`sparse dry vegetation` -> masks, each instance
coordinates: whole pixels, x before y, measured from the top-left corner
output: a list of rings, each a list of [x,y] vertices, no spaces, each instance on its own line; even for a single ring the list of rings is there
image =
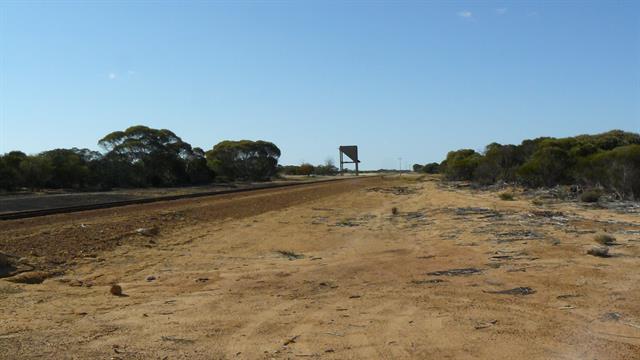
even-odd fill
[[[304,258],[304,255],[300,254],[290,250],[277,250],[276,253],[291,260],[301,259]]]
[[[589,190],[584,192],[580,195],[580,199],[582,202],[589,203],[593,203],[598,202],[602,194],[602,192],[598,190]]]
[[[515,200],[514,195],[513,193],[509,192],[502,192],[504,193],[500,193],[499,198],[502,200],[507,201],[511,201]]]
[[[597,246],[593,247],[587,251],[587,254],[599,257],[609,257],[609,248],[605,246]]]
[[[600,233],[595,236],[595,241],[600,244],[603,245],[609,246],[615,244],[616,240],[615,237],[609,234],[604,233]]]

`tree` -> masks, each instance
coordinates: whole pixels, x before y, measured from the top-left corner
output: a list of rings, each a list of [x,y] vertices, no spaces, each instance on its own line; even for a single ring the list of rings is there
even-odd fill
[[[11,190],[19,186],[23,186],[24,180],[21,175],[20,164],[23,160],[27,158],[27,155],[19,151],[13,151],[0,156],[0,188],[7,190]]]
[[[45,160],[51,167],[51,175],[47,182],[47,187],[54,188],[59,188],[84,187],[88,185],[90,177],[90,171],[87,163],[79,151],[70,149],[54,149],[37,155]]]
[[[119,161],[124,162],[131,166],[124,166],[118,165],[114,167],[122,170],[126,168],[130,170],[134,169],[141,172],[138,180],[140,185],[169,186],[184,184],[189,182],[185,162],[194,155],[192,147],[171,131],[166,129],[154,129],[141,125],[129,127],[124,131],[111,132],[97,143],[107,151],[110,162]],[[137,177],[129,175],[128,177]]]
[[[424,173],[433,174],[439,173],[440,165],[440,164],[433,162],[434,163],[429,163],[425,165],[418,164],[414,164],[412,168],[414,172],[420,172]]]
[[[440,164],[439,164],[435,162],[434,162],[426,164],[423,168],[422,171],[429,174],[436,174],[440,172]]]
[[[315,173],[315,167],[312,165],[308,163],[304,163],[299,166],[298,171],[299,175],[309,176]]]
[[[52,165],[46,157],[34,156],[29,156],[20,162],[20,170],[23,186],[33,189],[43,188],[48,183],[52,176]]]
[[[515,174],[517,169],[523,162],[519,148],[514,145],[502,145],[497,143],[493,143],[486,146],[483,156],[479,161],[473,177],[475,181],[484,184],[490,184],[499,180],[508,182],[515,180]]]
[[[278,165],[278,173],[288,175],[298,175],[299,173],[299,166],[295,165]]]
[[[462,149],[455,151],[449,152],[445,161],[444,172],[446,177],[451,180],[472,180],[474,172],[478,165],[481,155],[470,149]]]
[[[315,174],[317,175],[332,176],[338,174],[339,170],[335,165],[333,159],[331,158],[327,158],[324,163],[323,165],[319,165],[315,167]]]
[[[211,170],[207,165],[207,161],[205,157],[205,152],[200,148],[193,148],[193,154],[186,159],[186,172],[188,177],[191,184],[205,184],[210,182],[214,179],[214,174]]]
[[[250,180],[261,181],[268,180],[277,173],[278,160],[281,154],[280,150],[275,144],[265,141],[260,141],[241,140],[239,141],[223,141],[214,146],[213,149],[206,153],[207,164],[212,171],[228,180]]]

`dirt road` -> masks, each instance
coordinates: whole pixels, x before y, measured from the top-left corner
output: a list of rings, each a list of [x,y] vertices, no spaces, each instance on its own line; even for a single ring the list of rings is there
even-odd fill
[[[585,209],[575,204],[555,203],[533,206],[530,200],[516,195],[516,201],[500,201],[496,193],[441,189],[433,179],[370,178],[346,183],[324,184],[309,188],[273,190],[260,193],[124,208],[1,223],[0,251],[26,256],[44,270],[65,272],[33,286],[0,280],[0,358],[225,359],[403,359],[640,359],[640,220],[637,215]],[[596,232],[606,231],[617,237],[608,259],[586,255]],[[108,292],[113,282],[122,285],[125,296],[113,296]],[[158,234],[139,234],[137,228],[158,229]]]

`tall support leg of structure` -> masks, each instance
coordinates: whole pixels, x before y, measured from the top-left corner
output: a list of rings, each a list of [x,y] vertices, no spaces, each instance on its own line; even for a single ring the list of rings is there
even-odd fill
[[[343,159],[343,154],[341,150],[340,153],[340,174],[341,176],[344,175],[343,162],[344,164]]]
[[[355,164],[355,168],[356,176],[360,175],[359,174],[358,161],[356,161]]]

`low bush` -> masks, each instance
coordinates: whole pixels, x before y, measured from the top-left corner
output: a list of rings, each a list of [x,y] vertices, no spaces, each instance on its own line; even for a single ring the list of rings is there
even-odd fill
[[[507,192],[503,192],[505,193],[501,193],[499,196],[500,199],[506,201],[513,201],[514,199],[514,194]]]
[[[602,245],[606,245],[607,246],[615,244],[616,240],[614,236],[604,233],[600,233],[602,234],[597,234],[594,239],[598,243]]]
[[[583,192],[580,197],[581,202],[592,203],[598,202],[602,194],[600,191],[596,190],[590,190]]]
[[[607,247],[593,247],[587,251],[587,254],[599,257],[609,257],[609,248]]]
[[[540,206],[544,205],[544,202],[541,200],[537,198],[531,201],[532,204],[536,206]]]
[[[420,172],[430,174],[435,174],[439,173],[440,169],[440,164],[433,162],[434,163],[429,163],[424,165],[418,164],[413,164],[412,168],[414,172]]]

